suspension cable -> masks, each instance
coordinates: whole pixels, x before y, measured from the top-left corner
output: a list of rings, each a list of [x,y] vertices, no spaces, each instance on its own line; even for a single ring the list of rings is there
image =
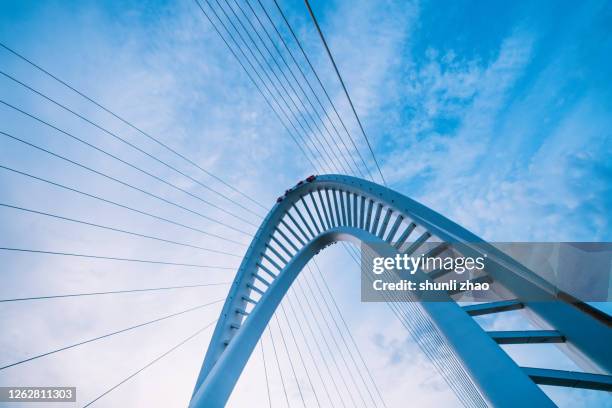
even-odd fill
[[[215,191],[205,184],[150,153],[130,142],[124,138],[69,108],[12,76],[0,70],[1,74],[18,84],[48,101],[65,110],[105,133],[124,144],[170,169],[174,172],[186,178],[210,191]],[[67,132],[32,114],[30,114],[4,101],[0,101],[5,105],[45,125],[78,141],[135,169],[143,173],[175,188],[225,213],[248,223],[245,219],[240,217],[218,205],[206,200],[201,197],[180,188],[117,157]],[[260,215],[234,201],[231,201],[239,206],[253,215],[262,218]]]
[[[159,140],[116,113],[101,104],[91,97],[80,91],[71,85],[13,49],[0,42],[0,46],[17,57],[69,89],[88,101],[138,132],[198,169],[209,176],[213,178],[235,192],[241,195],[267,212],[267,207],[223,180],[211,172],[208,171],[189,158]],[[234,202],[231,198],[227,197],[219,191],[213,189],[212,191],[229,201]]]
[[[274,314],[274,318],[278,328],[283,346],[288,358],[291,370],[293,374],[294,379],[297,386],[299,395],[303,405],[306,408],[306,405],[298,377],[296,373],[292,358],[287,345],[284,334],[276,314]]]
[[[132,189],[166,203],[223,226],[246,235],[251,234],[240,229],[191,209],[138,187],[102,172],[58,154],[5,132],[1,131],[0,132],[4,136],[43,152],[76,166],[80,167],[88,171]],[[174,188],[209,204],[209,203],[197,196],[165,180],[135,166],[106,151],[75,136],[51,125],[52,127],[65,134],[108,156],[129,166]],[[31,117],[36,118],[6,102],[0,100],[0,103],[13,108]],[[237,218],[253,226],[256,226],[245,219],[235,216]]]
[[[272,344],[273,351],[275,358],[277,367],[279,372],[279,376],[281,380],[281,383],[283,391],[287,405],[290,408],[290,404],[282,372],[280,362],[275,344],[274,339],[271,328],[267,325],[267,330],[271,340]]]
[[[314,169],[316,167],[310,158],[306,153],[303,146],[297,139],[293,132],[289,128],[279,113],[263,90],[250,73],[234,50],[230,45],[228,41],[217,26],[198,0],[194,0],[196,4],[223,42],[227,48],[245,72],[247,76],[264,99],[266,103],[270,108],[289,135],[312,166]],[[291,121],[288,120],[289,124],[293,127],[299,137],[299,133]],[[256,71],[255,73],[266,88],[268,88]],[[225,29],[225,25],[215,13],[216,17]],[[286,113],[281,109],[279,110],[287,117]],[[278,106],[278,102],[273,99],[272,101],[276,102]],[[305,144],[304,145],[307,149],[309,147]],[[231,33],[229,37],[233,39]],[[243,52],[239,47],[239,51]],[[250,64],[249,60],[246,62]],[[272,95],[269,90],[267,91]]]
[[[354,157],[351,155],[350,150],[327,111],[311,84],[309,80],[300,66],[288,45],[279,31],[263,4],[258,0],[258,2],[271,26],[273,27],[278,37],[300,73],[303,80],[307,85],[313,95],[324,115],[328,120],[345,149],[353,164],[359,171],[360,175],[364,178],[366,177],[357,163]],[[329,133],[329,130],[308,96],[285,59],[273,40],[249,1],[246,1],[247,5],[265,32],[293,78],[300,88],[313,108],[319,119]],[[363,162],[367,172],[367,165]],[[360,156],[360,152],[357,149],[357,152]]]
[[[92,400],[82,407],[84,408],[88,407],[120,386],[145,370],[183,345],[200,334],[207,329],[213,325],[218,319],[216,319],[202,327],[189,336],[173,346],[168,350],[151,361],[110,388],[102,393]]]
[[[252,49],[242,35],[225,10],[220,4],[218,0],[214,0],[225,17],[228,21],[251,56],[269,82],[283,102],[287,109],[291,114],[298,125],[303,130],[302,138],[304,142],[307,146],[307,131],[295,112],[291,110],[288,103],[283,94],[278,88],[265,69],[255,55]],[[256,73],[257,71],[244,52],[227,27],[222,23],[230,36],[249,64]],[[318,157],[325,157],[311,139],[311,143],[318,155]],[[221,22],[222,21],[218,14],[211,4],[209,0],[205,0],[213,12]],[[266,86],[269,92],[274,98],[274,93]],[[261,81],[265,84],[265,81],[258,75]],[[296,132],[300,132],[294,126]],[[280,103],[277,100],[277,103],[280,107]]]
[[[182,263],[139,259],[115,257],[86,254],[82,254],[62,252],[47,251],[43,250],[30,249],[6,247],[0,247],[0,250],[15,252],[32,253],[50,255],[66,256],[73,257],[88,258],[106,260],[121,261],[141,263],[152,264],[158,264],[172,266],[177,266],[198,268],[211,269],[231,270],[235,270],[236,267],[217,266]]]
[[[318,135],[314,132],[310,126],[309,127],[311,133],[315,136],[319,143],[322,138],[330,151],[324,150],[330,158],[330,153],[334,155],[335,160],[339,162],[341,161],[329,141],[312,115],[309,108],[306,105],[301,97],[299,96],[297,91],[278,62],[276,58],[252,22],[248,17],[243,7],[239,4],[237,0],[232,0],[239,10],[244,18],[252,29],[265,49],[267,54],[272,60],[277,69],[285,80],[284,82],[289,86],[304,111],[318,132]],[[260,55],[263,57],[271,71],[277,80],[291,98],[291,96],[283,84],[283,82],[274,72],[274,71],[265,58],[257,43],[253,41],[250,35],[249,36],[255,45]],[[310,107],[317,112],[312,103],[298,82],[299,87],[307,98],[310,103]],[[248,30],[247,30],[239,17],[234,13],[239,23],[248,34]],[[333,143],[333,137],[326,126],[324,122],[321,121],[325,128],[329,137],[332,138]],[[341,153],[341,157],[350,168],[350,162]],[[225,0],[228,5],[230,0]],[[304,123],[309,123],[306,119]],[[288,71],[292,74],[292,70]],[[296,109],[300,110],[296,105]],[[305,117],[303,113],[301,117]],[[320,135],[321,139],[317,136]]]
[[[328,316],[330,316],[332,321],[339,336],[344,346],[343,348],[349,356],[360,378],[363,383],[368,394],[374,406],[376,406],[376,402],[368,386],[368,384],[362,374],[360,368],[352,354],[348,343],[343,336],[342,331],[338,323],[337,318],[334,312],[329,305],[325,295],[322,290],[316,278],[313,274],[313,268],[308,267],[310,272],[313,283],[314,281],[314,286],[324,303]],[[324,278],[320,275],[322,280]],[[316,268],[318,269],[318,265]]]
[[[379,173],[383,182],[386,186],[387,184],[373,150],[368,137],[365,131],[361,121],[357,113],[351,98],[333,57],[323,34],[316,18],[312,10],[308,0],[304,0],[310,15],[317,30],[324,47],[337,75],[353,113],[357,121],[361,131],[366,141]]]
[[[219,205],[213,203],[164,179],[138,167],[133,164],[122,159],[115,155],[64,130],[57,127],[35,115],[27,112],[1,99],[0,103],[19,112],[24,115],[77,141],[140,172],[192,197],[216,209],[241,221],[256,227],[256,226],[246,219],[227,210]],[[123,138],[81,115],[77,113],[51,98],[26,84],[0,70],[1,74],[31,91],[80,118],[116,139],[150,158],[199,185],[211,191],[215,191],[205,184],[149,153]],[[245,207],[241,207],[257,217],[262,218],[260,215]]]
[[[405,313],[402,313],[400,307],[395,303],[399,300],[393,299],[390,295],[384,294],[385,302],[391,311],[397,318],[400,323],[413,337],[415,341],[421,348],[426,357],[430,358],[431,353],[435,353],[433,346],[427,343],[420,343],[417,339],[417,333],[415,333],[415,326],[410,326],[410,321]],[[435,368],[444,372],[451,372],[453,368],[446,364],[442,364],[442,369],[432,361]],[[353,253],[347,249],[347,252],[359,268],[360,263]],[[448,385],[452,387],[445,375],[441,375]],[[459,394],[459,399],[465,407],[463,396]],[[416,314],[413,314],[412,317],[414,321]],[[368,277],[371,282],[374,278]],[[351,250],[352,247],[348,246]]]
[[[324,344],[328,352],[331,357],[332,364],[336,369],[348,396],[351,401],[353,407],[357,406],[352,393],[348,385],[344,376],[342,376],[340,368],[329,343],[327,340],[326,336],[321,336]],[[305,299],[305,303],[315,323],[319,333],[323,333],[322,327],[317,319],[311,304],[308,300],[308,298],[299,280],[296,280],[298,287],[302,292],[302,295]],[[330,373],[331,376],[331,370]]]
[[[350,163],[343,154],[337,145],[336,146],[337,149],[344,162],[339,158],[329,141],[325,136],[312,117],[309,113],[311,119],[317,128],[321,137],[321,138],[314,132],[309,125],[309,128],[314,137],[312,141],[316,140],[321,146],[321,150],[327,153],[328,157],[331,161],[331,167],[335,168],[338,172],[338,166],[349,174],[354,171],[351,167]],[[297,96],[297,92],[280,67],[276,59],[263,40],[256,29],[253,25],[247,17],[247,19],[253,29],[268,52],[268,54],[274,62],[279,70],[283,75],[290,86]],[[309,112],[303,102],[302,103],[303,109],[308,112]],[[281,86],[286,90],[279,78],[275,75],[278,81],[281,82]],[[324,148],[324,144],[321,140],[322,138],[328,148]],[[258,49],[257,44],[253,41],[251,36],[249,35],[252,41]],[[328,129],[326,128],[330,137],[334,138],[332,136]],[[268,65],[273,73],[274,73],[273,69]],[[246,15],[243,10],[243,13],[246,19]],[[313,106],[311,103],[311,107],[316,111]],[[334,157],[332,159],[331,155],[332,153]],[[263,56],[260,50],[260,54]],[[290,69],[288,70],[292,73]],[[298,109],[296,105],[296,109]],[[236,2],[236,0],[233,1]]]
[[[243,243],[225,238],[215,234],[193,227],[144,211],[110,200],[106,199],[102,197],[87,193],[77,189],[46,179],[8,167],[0,164],[0,169],[6,170],[13,173],[17,174],[69,191],[118,207],[165,222],[209,236],[224,240],[240,246],[247,246]]]
[[[357,344],[349,327],[345,320],[343,315],[333,295],[327,282],[324,278],[319,267],[317,262],[313,258],[313,262],[324,286],[328,292],[334,306],[349,336],[367,373],[373,385],[380,400],[385,408],[386,408],[386,404],[370,370],[366,363],[364,358],[358,345]]]
[[[270,390],[268,374],[266,365],[264,349],[263,344],[263,336],[259,341],[262,358],[262,361],[264,370],[264,374],[266,383],[266,387],[268,400],[268,404],[269,408],[273,407],[272,406]]]
[[[323,380],[323,376],[320,369],[311,347],[309,343],[301,323],[301,319],[296,317],[295,322],[297,323],[300,334],[304,340],[304,344],[306,344],[306,350],[310,356],[316,372],[319,377],[319,380],[323,386],[323,388],[331,406],[334,406],[334,401],[331,396],[327,387],[327,382]],[[293,306],[291,299],[291,297],[287,295],[286,298],[290,309],[293,316],[298,316]]]
[[[240,258],[242,256],[231,253],[214,249],[199,246],[158,237],[134,232],[112,227],[101,225],[86,221],[71,218],[49,213],[26,208],[12,205],[0,202],[0,207],[3,207],[17,210],[33,214],[40,215],[57,219],[107,230],[126,234],[172,244],[201,250],[220,254]]]
[[[76,293],[53,295],[35,296],[18,298],[0,299],[0,303],[50,299],[66,298],[105,295],[116,294],[141,293],[163,291],[169,290],[186,289],[205,287],[227,285],[231,284],[231,282],[222,282],[218,283],[213,283],[189,285],[173,286],[138,289],[130,289],[122,290],[81,293]]]
[[[319,312],[321,319],[325,323],[325,327],[327,328],[333,343],[344,366],[349,374],[349,377],[353,386],[357,391],[359,397],[365,408],[369,407],[357,383],[341,348],[337,341],[332,328],[328,322],[322,309],[321,304],[317,299],[313,290],[305,276],[303,280],[310,294],[310,298],[314,300],[315,307]],[[330,351],[334,357],[336,353],[332,352],[330,346]],[[307,265],[308,270],[311,271],[310,266]],[[340,372],[340,366],[338,363],[338,368]]]
[[[290,320],[286,312],[283,304],[281,302],[280,307],[282,312],[285,318],[291,336],[298,352],[298,355],[303,367],[307,377],[308,382],[313,392],[317,405],[317,406],[321,407],[317,394],[315,391],[314,385],[312,381],[307,367],[295,335],[292,328]]]
[[[297,318],[296,321],[308,350],[321,382],[332,407],[336,405],[328,389],[328,382],[324,379],[318,364],[317,361],[322,361],[328,375],[331,381],[331,387],[343,407],[346,408],[345,401],[335,380],[335,377],[331,370],[327,360],[317,339],[316,334],[309,320],[301,301],[297,295],[297,290],[290,291],[298,305],[297,309],[301,312],[303,318]],[[308,338],[312,338],[321,360],[316,359],[308,342]],[[297,317],[296,309],[293,306],[291,298],[288,293],[287,300],[292,312]],[[305,321],[310,336],[305,336],[300,321]]]
[[[260,68],[264,74],[268,79],[278,94],[288,107],[288,110],[293,113],[294,117],[302,129],[306,138],[310,134],[316,138],[318,144],[320,141],[318,136],[311,127],[304,114],[296,104],[294,99],[263,54],[259,46],[236,13],[232,7],[228,0],[225,2],[238,23],[241,27],[260,56],[262,64],[252,51],[253,47],[249,46],[241,35],[235,24],[233,24],[232,20],[221,5],[218,0],[215,0],[232,26],[236,31]],[[269,72],[276,78],[275,83],[268,73],[263,64],[267,65]],[[288,99],[296,110],[292,110],[287,102]],[[327,153],[327,157],[331,159],[330,152],[323,149],[322,151]],[[305,129],[301,122],[305,124],[308,130]],[[277,87],[276,82],[282,89],[282,91]],[[287,100],[283,96],[285,93],[287,95]],[[303,122],[298,121],[300,116]],[[314,146],[314,140],[310,141]],[[259,37],[259,34],[256,30],[255,32]],[[323,153],[317,149],[321,155]],[[305,111],[305,106],[302,105]],[[297,97],[295,90],[294,93]]]
[[[223,22],[218,14],[215,9],[208,0],[205,0],[211,10],[224,28],[227,33],[230,37],[236,48],[240,51],[244,58],[250,66],[253,71],[258,77],[259,79],[266,88],[269,94],[273,96],[273,92],[269,88],[266,83],[251,62],[249,58],[246,54],[242,48],[238,43],[228,28]],[[241,66],[245,71],[253,83],[257,86],[257,84],[244,65],[238,57],[220,32],[218,28],[203,8],[199,1],[200,0],[195,0],[197,5],[202,11],[222,39],[226,45],[230,50]],[[247,47],[252,56],[252,57],[264,72],[267,77],[270,78],[265,71],[265,70],[253,52],[248,46],[246,41],[240,32],[230,19],[228,14],[220,5],[217,0],[215,0],[226,17],[242,41]],[[320,150],[314,145],[316,151],[319,152],[318,156],[313,154],[313,157],[318,160],[321,167],[324,168],[327,166],[325,164],[321,164],[320,159],[321,155]],[[288,121],[292,126],[297,134],[299,135],[299,132],[292,123],[290,119],[288,118],[286,113],[284,113]],[[302,148],[302,152],[309,161],[313,164],[307,154]],[[258,88],[264,97],[265,99],[265,94]],[[284,112],[284,111],[281,107],[281,111]],[[296,139],[293,140],[297,143]],[[284,121],[280,121],[284,124]],[[285,98],[281,96],[283,99]]]
[[[414,297],[404,293],[397,295],[398,299],[402,299],[406,310],[404,310],[403,315],[409,325],[412,323],[410,331],[412,332],[418,345],[422,346],[422,338],[428,336],[424,344],[429,351],[426,353],[433,363],[440,371],[444,379],[465,406],[485,407],[486,404],[464,369],[462,364],[454,352],[449,346],[447,342],[438,334],[437,330],[430,320],[426,318],[421,306],[416,304]],[[408,313],[412,314],[412,322],[407,318]],[[454,377],[449,376],[454,372]],[[401,312],[401,308],[396,305]],[[432,342],[436,342],[435,346]]]
[[[309,58],[291,25],[276,0],[274,0],[275,5],[292,36],[292,37],[296,43],[323,91],[326,96],[326,98],[332,107],[342,126],[350,140],[355,150],[358,154],[364,166],[372,178],[372,173],[360,151],[358,148],[356,143],[343,120],[331,98]],[[260,5],[270,20],[268,13],[260,0],[258,0]]]
[[[390,295],[384,294],[385,302],[389,308],[396,316],[398,320],[412,336],[414,340],[441,375],[444,380],[454,392],[460,401],[464,406],[470,406],[471,397],[467,396],[465,392],[465,386],[460,385],[458,388],[455,382],[451,379],[447,373],[456,372],[461,383],[465,381],[456,370],[456,362],[443,360],[439,361],[442,354],[447,346],[445,342],[437,345],[441,347],[438,349],[429,341],[421,341],[423,328],[430,322],[423,315],[423,311],[416,309],[412,310],[411,319],[408,318],[407,312],[401,310],[396,302],[403,301],[398,298],[393,299]],[[359,262],[349,250],[351,257],[359,267]],[[370,254],[366,251],[366,256],[373,256]],[[413,302],[410,300],[402,300],[405,302]],[[368,277],[371,281],[374,279]]]
[[[287,102],[282,93],[274,83],[263,66],[259,61],[252,50],[249,46],[244,38],[230,17],[225,10],[220,4],[218,0],[215,0],[220,9],[236,32],[243,43],[251,54],[252,57],[271,83],[274,88],[284,101],[286,106],[288,106]],[[291,99],[291,96],[278,77],[263,55],[257,44],[246,28],[242,23],[233,9],[228,3],[228,5],[237,20],[250,39],[252,43],[258,51],[272,73],[278,80],[290,99]],[[320,139],[317,136],[315,139],[311,139],[311,142],[320,157],[324,159],[324,163],[321,168],[326,168],[324,156],[322,156],[321,151],[326,151]],[[338,171],[338,164],[342,167],[345,165],[341,162],[340,162],[337,155],[336,156],[337,164],[332,158],[331,165],[329,164],[326,166],[334,168]],[[220,19],[216,12],[208,0],[205,0],[213,11],[219,20]],[[344,167],[344,171],[350,174],[352,171],[349,164],[348,171]],[[321,150],[314,144],[315,140],[321,145]],[[242,53],[245,59],[249,60],[243,50]],[[300,121],[296,119],[304,132],[305,130],[303,126],[302,127]],[[242,49],[234,39],[234,44],[238,47],[242,50]],[[311,127],[310,129],[311,131],[316,137],[316,133],[313,132]],[[250,64],[253,70],[256,71],[252,64]],[[328,147],[333,151],[330,144]],[[225,29],[229,32],[229,31],[224,24]],[[263,83],[263,80],[260,76],[260,79]],[[269,89],[268,87],[268,92],[272,93]],[[263,43],[263,39],[259,38]],[[327,157],[331,159],[331,155]],[[338,149],[341,154],[342,156],[342,152]],[[294,107],[299,110],[297,106]],[[288,107],[289,111],[292,110]],[[270,50],[269,52],[270,56],[271,54]],[[275,60],[273,56],[271,58]],[[335,156],[335,150],[334,153]]]
[[[396,299],[389,302],[396,310],[396,314],[401,322],[412,335],[415,341],[437,369],[447,383],[464,406],[485,407],[486,404],[472,382],[456,355],[440,335],[429,319],[424,314],[422,308],[415,304],[413,298],[404,293],[403,296],[396,295]],[[396,302],[403,301],[407,310],[402,311]],[[371,251],[366,250],[366,255],[372,257]],[[450,377],[451,372],[455,374],[454,378]],[[407,318],[410,311],[412,319]]]
[[[332,164],[334,168],[338,169],[338,165],[343,168],[343,171],[346,171],[349,175],[353,170],[348,161],[342,152],[342,150],[336,145],[337,150],[345,161],[348,168],[342,163],[329,143],[319,128],[318,129],[321,135],[327,144],[330,151],[332,151],[338,163],[332,160]],[[246,15],[246,14],[242,8],[239,4],[235,2],[241,10],[243,15],[247,20],[266,49],[268,53],[276,65],[278,69],[285,78],[287,82],[290,86],[297,97],[297,92],[280,67],[278,63],[269,48],[265,45],[265,41],[261,37],[256,29],[250,21]],[[232,9],[234,15],[249,37],[251,41],[256,47],[262,58],[267,64],[269,68],[273,74],[281,84],[281,85],[291,99],[291,96],[287,90],[282,84],[282,83],[274,71],[274,70],[265,59],[261,51],[252,37],[241,22],[239,18],[236,14]],[[315,138],[320,145],[323,151],[326,151],[320,138],[316,137],[310,141],[314,144]],[[316,108],[312,104],[312,103],[308,97],[308,95],[304,93],[307,98],[310,102],[311,106],[316,114]],[[255,16],[259,21],[261,25],[261,22],[257,15],[249,4],[251,10]],[[277,50],[277,52],[279,51],[274,42],[270,39],[271,42]],[[238,33],[246,46],[246,41],[242,37],[239,32]],[[293,75],[293,71],[289,68],[288,69],[295,79],[295,75]],[[299,83],[296,78],[297,85],[303,90],[303,89]],[[234,27],[235,30],[238,31],[233,23],[232,23],[230,18],[230,22]],[[312,130],[313,129],[309,127],[314,136],[317,136]],[[315,144],[315,148],[320,154],[320,151]],[[259,64],[262,70],[265,71],[265,70],[261,64]],[[316,122],[314,122],[314,119],[310,116],[312,120],[316,127]],[[329,133],[329,129],[326,128],[328,133],[331,138],[331,133]],[[257,60],[254,55],[251,50],[254,60]],[[284,60],[283,54],[279,54],[283,60]],[[264,27],[263,27],[266,34],[270,37]],[[303,105],[304,109],[307,111],[309,110]],[[325,163],[320,167],[325,168]],[[225,15],[229,20],[229,15],[228,17],[226,12]],[[229,0],[225,1],[229,4]],[[278,91],[278,88],[274,88]],[[301,98],[297,98],[300,100],[301,102]],[[327,165],[331,168],[332,166]],[[323,122],[324,126],[326,124]],[[341,141],[343,139],[340,137]],[[332,124],[333,126],[333,121]],[[332,156],[327,156],[330,157]],[[358,170],[358,165],[357,168]],[[286,61],[285,62],[286,65]],[[303,104],[303,100],[302,103]]]
[[[171,314],[167,315],[135,325],[118,330],[99,336],[78,342],[40,354],[0,367],[0,370],[2,370],[35,360],[44,357],[89,343],[106,338],[142,327],[155,323],[193,311],[224,301],[226,299],[220,299],[215,301],[203,304]]]

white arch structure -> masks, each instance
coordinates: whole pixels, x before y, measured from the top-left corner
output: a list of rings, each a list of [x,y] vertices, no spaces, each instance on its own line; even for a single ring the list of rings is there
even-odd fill
[[[544,407],[555,405],[537,385],[542,384],[610,390],[612,385],[609,374],[612,370],[612,359],[609,355],[612,342],[609,317],[583,303],[557,291],[519,263],[460,226],[430,209],[390,189],[359,178],[339,175],[310,177],[286,192],[268,214],[253,239],[237,273],[215,329],[193,392],[190,407],[220,407],[224,406],[254,348],[281,300],[306,263],[323,248],[336,241],[379,242],[383,256],[412,252],[433,237],[451,246],[466,256],[488,255],[485,270],[488,277],[512,293],[516,299],[461,307],[447,293],[439,293],[448,301],[419,303],[445,342],[449,344],[477,391],[477,398],[484,404],[499,407],[533,406]],[[519,367],[498,344],[545,343],[563,343],[562,349],[592,373],[579,373],[545,369]],[[526,308],[536,320],[553,330],[486,332],[474,321],[473,316]],[[407,241],[418,226],[426,231],[419,236]],[[535,295],[548,301],[529,302]]]

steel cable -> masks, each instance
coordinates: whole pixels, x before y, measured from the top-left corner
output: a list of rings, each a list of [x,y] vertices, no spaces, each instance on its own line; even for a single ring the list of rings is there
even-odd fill
[[[163,265],[174,266],[179,266],[199,268],[211,269],[234,270],[238,267],[212,266],[208,265],[192,264],[172,262],[127,258],[104,256],[86,254],[82,254],[62,252],[31,249],[7,247],[0,247],[0,250],[14,252],[32,253],[49,255],[68,256],[73,257],[88,258],[106,260],[120,261]]]
[[[175,241],[149,235],[134,232],[112,227],[102,225],[90,222],[84,221],[49,213],[12,205],[0,202],[0,207],[4,207],[34,214],[53,218],[61,220],[94,227],[135,236],[154,240],[181,246],[197,249],[229,256],[242,258],[240,257],[242,256],[231,253],[214,249],[199,246]]]
[[[372,156],[384,185],[387,185],[381,169],[375,155],[367,135],[360,119],[357,113],[352,100],[349,94],[346,86],[339,71],[335,61],[320,27],[316,18],[309,4],[308,0],[304,0],[310,15],[330,60],[343,89],[352,111],[355,117]],[[276,0],[274,0],[275,4]]]
[[[205,17],[210,23],[213,28],[227,48],[245,72],[247,76],[264,99],[266,103],[270,108],[289,135],[312,166],[314,169],[316,167],[310,158],[306,153],[303,146],[297,139],[293,132],[289,128],[265,93],[257,82],[252,76],[232,47],[230,45],[228,41],[223,35],[220,30],[198,0],[194,0],[194,1]],[[281,108],[280,110],[287,119],[289,123],[294,129],[297,135],[300,136],[296,128],[288,118],[285,112]],[[272,94],[257,72],[255,71],[256,74],[271,96]],[[216,17],[227,32],[224,24],[215,13]],[[230,32],[229,34],[232,41],[236,44],[236,42]],[[237,47],[242,54],[244,55],[243,51]],[[309,147],[305,144],[304,145],[307,149]],[[247,58],[247,63],[251,63]]]
[[[213,283],[189,285],[173,286],[138,289],[132,289],[109,291],[104,291],[81,293],[74,293],[54,295],[34,296],[18,298],[0,299],[0,303],[16,302],[49,299],[67,298],[116,294],[141,293],[163,291],[169,290],[186,289],[205,287],[228,285],[232,282],[222,282],[220,283]]]
[[[0,169],[6,170],[13,173],[29,178],[72,192],[115,206],[162,221],[206,235],[230,242],[237,245],[246,246],[246,244],[236,241],[193,227],[144,211],[110,200],[71,187],[18,170],[0,164]]]
[[[217,320],[216,319],[202,327],[189,336],[178,343],[165,352],[154,359],[130,375],[111,387],[83,406],[85,408],[91,405],[117,388],[134,377],[142,372],[186,343],[197,336],[204,331],[213,325]]]
[[[246,194],[237,189],[214,174],[203,168],[194,161],[159,140],[116,113],[101,104],[91,97],[79,90],[42,67],[11,48],[0,42],[0,46],[20,59],[56,81],[77,94],[120,121],[154,142],[190,164],[209,176],[221,183],[235,192],[241,195],[264,210],[268,210],[265,206]],[[217,190],[211,189],[212,192],[241,207],[241,205]]]
[[[13,140],[21,143],[39,151],[46,153],[54,157],[86,170],[90,172],[120,184],[131,189],[183,210],[207,220],[223,226],[234,231],[252,237],[251,233],[242,230],[208,216],[177,203],[121,180],[83,164],[29,142],[0,130],[0,134]]]
[[[220,299],[215,301],[203,304],[183,310],[182,311],[167,315],[135,325],[99,336],[65,346],[12,363],[0,367],[0,370],[2,370],[28,362],[79,346],[126,332],[155,323],[193,311],[221,302],[226,299]]]

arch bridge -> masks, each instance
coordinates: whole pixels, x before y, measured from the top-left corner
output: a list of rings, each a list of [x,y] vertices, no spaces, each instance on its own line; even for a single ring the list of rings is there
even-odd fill
[[[420,301],[413,313],[426,315],[425,325],[431,337],[459,363],[450,374],[470,378],[456,393],[467,395],[473,406],[513,407],[518,406],[555,406],[537,384],[612,390],[612,360],[609,355],[612,338],[609,316],[554,288],[515,260],[452,221],[400,193],[366,180],[342,175],[323,175],[308,177],[280,197],[257,231],[238,270],[219,318],[194,389],[190,407],[220,407],[225,404],[253,350],[283,297],[307,262],[328,245],[340,241],[375,243],[378,253],[383,256],[414,253],[428,243],[434,242],[430,255],[440,254],[449,246],[466,256],[480,256],[486,253],[485,274],[478,279],[494,282],[512,295],[512,299],[466,306],[460,306],[454,299],[458,293],[439,293],[437,301]],[[520,367],[499,345],[524,343],[557,343],[586,372],[571,372],[541,368]],[[472,317],[526,308],[530,317],[547,330],[508,331],[486,332]],[[417,279],[442,279],[443,272],[416,272]],[[533,302],[534,294],[543,301]]]

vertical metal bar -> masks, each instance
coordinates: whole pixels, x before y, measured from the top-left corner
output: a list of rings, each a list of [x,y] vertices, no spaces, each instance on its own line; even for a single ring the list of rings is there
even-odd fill
[[[425,241],[431,237],[430,233],[426,231],[409,247],[404,251],[404,254],[410,255],[416,251]]]
[[[335,211],[337,223],[337,226],[340,226],[342,221],[341,220],[340,211],[339,209],[337,197],[335,193],[335,190],[332,190],[332,194],[335,207]]]
[[[257,267],[269,275],[272,279],[273,280],[277,278],[279,276],[261,264],[261,262],[258,262],[254,265],[257,265]]]
[[[387,208],[387,210],[383,219],[380,230],[377,236],[381,239],[383,239],[384,234],[388,225],[388,223],[393,212],[392,208]]]
[[[285,214],[287,215],[287,216],[291,221],[294,225],[299,231],[305,239],[307,241],[311,240],[309,238],[303,229],[291,214],[288,209]],[[299,242],[303,245],[305,245],[305,241],[301,241]]]
[[[256,292],[257,293],[261,296],[263,296],[265,292],[260,289],[257,287],[249,283],[246,284],[247,288],[251,290]]]
[[[281,219],[280,222],[298,241],[302,246],[303,246],[307,245],[305,243],[285,221]]]
[[[268,249],[284,263],[285,266],[288,262],[277,250],[268,244],[266,244],[266,248]]]
[[[353,193],[353,222],[352,226],[356,228],[358,228],[358,213],[359,215],[358,208],[358,195],[357,193]]]
[[[293,254],[277,239],[273,234],[271,237],[271,240],[275,242],[288,256],[290,258],[294,257],[293,256]]]
[[[371,233],[375,235],[377,230],[383,205],[382,203],[378,203],[374,219],[371,231]]]
[[[325,189],[325,194],[328,207],[331,221],[332,228],[338,226],[338,224],[334,218],[333,209],[329,195],[329,190],[327,189]]]
[[[344,197],[344,193],[342,190],[338,190],[339,199],[340,203],[340,208],[342,219],[343,226],[347,226],[346,211],[346,207]]]
[[[404,218],[401,214],[399,214],[394,223],[388,234],[388,235],[385,241],[388,243],[391,243]]]
[[[360,205],[360,216],[359,227],[360,229],[364,229],[365,209],[365,200],[366,200],[365,196],[361,196]]]
[[[412,221],[404,231],[394,246],[398,251],[405,242],[409,236],[416,227],[416,224]]]
[[[365,230],[368,231],[370,230],[371,219],[372,209],[374,202],[374,201],[370,199],[369,201],[366,219]]]
[[[317,235],[321,232],[321,231],[318,225],[313,216],[309,207],[306,203],[303,197],[305,197],[303,196],[301,197],[300,198],[300,202],[301,201],[309,217],[317,232],[316,236]]]
[[[269,287],[271,283],[266,280],[256,273],[252,273],[252,276],[261,283],[267,287]],[[259,266],[258,263],[257,266]]]
[[[264,259],[268,261],[271,264],[280,272],[284,269],[269,256],[265,253],[265,252],[261,254],[263,258]],[[266,271],[266,272],[271,273],[267,268],[260,263],[256,264],[259,266]]]
[[[450,247],[450,244],[446,242],[442,242],[437,245],[429,250],[425,255],[425,257],[435,257],[439,255],[443,252]]]
[[[273,280],[277,278],[279,276],[261,264],[261,262],[258,262],[254,265],[257,265],[257,267],[269,275],[272,279]]]
[[[296,203],[296,204],[294,204],[293,208],[299,217],[303,224],[311,235],[310,239],[314,238],[315,234],[310,226],[303,216]]]
[[[347,220],[346,225],[348,226],[352,226],[352,218],[350,197],[350,193],[347,191],[345,192],[346,196],[346,216]]]
[[[309,192],[309,196],[317,215],[317,217],[319,221],[321,226],[321,230],[326,230],[326,226],[321,215],[319,208],[315,200],[314,194],[311,192]],[[318,233],[322,232],[317,228]]]
[[[294,244],[292,240],[288,238],[286,234],[281,230],[278,228],[276,228],[276,230],[296,252],[299,252],[299,248]],[[286,225],[284,226],[290,230],[291,230],[286,224],[285,222],[281,220],[280,223]]]
[[[327,224],[326,229],[331,229],[333,226],[328,215],[328,213],[326,205],[321,194],[321,190],[317,188],[317,193],[325,218]]]

